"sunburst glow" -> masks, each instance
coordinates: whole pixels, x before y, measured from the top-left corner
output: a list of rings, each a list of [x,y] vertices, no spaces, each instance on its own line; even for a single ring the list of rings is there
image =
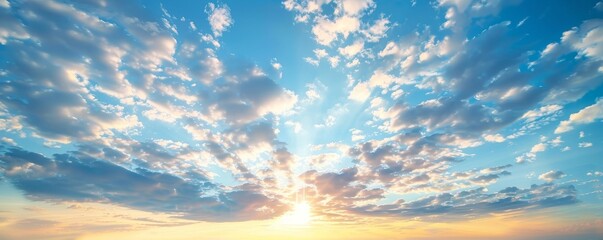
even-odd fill
[[[310,205],[306,202],[298,202],[300,203],[296,203],[293,209],[282,217],[280,222],[283,224],[288,225],[301,226],[309,224],[311,221],[312,216],[311,213],[311,209]]]

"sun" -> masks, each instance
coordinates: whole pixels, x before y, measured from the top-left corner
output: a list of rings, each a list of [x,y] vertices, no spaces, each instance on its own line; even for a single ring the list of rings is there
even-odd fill
[[[281,223],[286,225],[290,225],[301,226],[309,224],[312,218],[310,205],[306,202],[300,202],[295,204],[294,208],[289,212],[284,215],[283,216],[280,220]]]

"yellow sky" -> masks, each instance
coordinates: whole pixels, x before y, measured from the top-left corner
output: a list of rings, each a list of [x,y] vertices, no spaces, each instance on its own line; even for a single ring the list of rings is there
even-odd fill
[[[29,200],[16,194],[0,196],[0,239],[68,239],[91,240],[140,239],[150,240],[155,239],[256,239],[260,240],[277,239],[441,239],[444,235],[446,239],[518,239],[519,235],[531,240],[540,237],[555,236],[589,234],[593,236],[603,236],[603,220],[597,215],[600,209],[597,205],[581,204],[581,212],[577,214],[575,207],[560,207],[523,212],[519,211],[490,215],[469,219],[420,219],[390,218],[369,216],[359,217],[352,221],[336,221],[325,217],[321,210],[310,207],[310,221],[301,221],[301,224],[288,224],[283,222],[283,218],[259,221],[213,223],[185,220],[172,215],[146,212],[109,204],[95,203],[53,203]],[[17,191],[8,189],[0,184],[3,191]]]
[[[16,202],[5,204],[1,207],[0,239],[67,239],[90,240],[139,239],[151,240],[156,239],[317,239],[440,239],[443,235],[448,239],[511,239],[515,239],[519,236],[524,236],[528,239],[545,236],[558,236],[583,233],[603,235],[603,221],[594,217],[581,217],[576,219],[551,217],[555,212],[535,212],[528,214],[524,212],[515,212],[491,215],[473,219],[420,221],[415,219],[372,217],[362,217],[351,223],[340,223],[329,221],[314,210],[310,223],[299,225],[283,224],[281,219],[259,221],[214,223],[185,220],[170,215],[149,213],[106,204],[91,203],[77,204],[57,204],[36,202],[34,206],[30,200],[20,199],[21,205]],[[562,207],[554,211],[565,211]]]

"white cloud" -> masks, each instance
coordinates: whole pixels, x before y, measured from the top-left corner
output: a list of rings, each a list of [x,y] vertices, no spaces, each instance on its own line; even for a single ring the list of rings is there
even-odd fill
[[[380,97],[377,97],[373,99],[370,102],[370,108],[376,108],[381,107],[385,104],[385,100],[384,99]]]
[[[557,147],[562,143],[564,142],[561,140],[561,136],[557,136],[556,138],[548,142],[554,147]]]
[[[552,170],[550,171],[542,174],[537,177],[541,180],[548,181],[546,182],[551,182],[558,179],[562,178],[566,176],[566,174],[560,171],[554,171]]]
[[[522,119],[526,119],[526,121],[531,122],[541,117],[550,115],[559,111],[563,108],[559,105],[546,105],[548,106],[543,106],[537,109],[528,111],[522,117]]]
[[[230,13],[230,9],[225,5],[221,6],[217,6],[217,5],[213,3],[209,3],[206,8],[206,12],[208,15],[208,20],[211,27],[213,33],[215,37],[221,36],[223,32],[227,30],[234,22],[234,21],[231,17]]]
[[[315,59],[309,57],[305,57],[307,58],[304,58],[304,62],[305,61],[310,64],[316,66],[320,65],[319,64],[319,61]]]
[[[402,89],[399,89],[395,90],[393,93],[392,91],[391,97],[393,100],[397,100],[399,98],[403,95],[404,95],[404,91]]]
[[[268,113],[279,114],[283,114],[294,106],[297,101],[297,95],[292,92],[292,91],[284,89],[280,95],[273,98],[268,101],[264,102],[264,104],[258,107],[258,112],[260,116],[262,116]]]
[[[439,5],[442,6],[454,6],[461,12],[465,11],[469,5],[470,5],[473,0],[439,0]]]
[[[348,98],[352,100],[360,102],[364,102],[371,94],[372,90],[369,86],[368,82],[359,82],[359,83],[355,85],[350,94]]]
[[[11,138],[6,137],[2,137],[0,140],[5,143],[15,146],[17,145],[15,141]]]
[[[402,84],[407,83],[401,78],[395,77],[391,75],[385,73],[380,70],[376,70],[368,81],[356,84],[350,93],[349,98],[350,99],[361,102],[365,101],[368,98],[375,87],[379,87],[385,89],[393,83]],[[403,90],[397,89],[400,91],[396,91],[395,98],[399,97],[403,94]]]
[[[585,175],[590,176],[594,176],[601,177],[603,176],[603,172],[597,171],[593,171],[595,172],[589,172]]]
[[[580,142],[579,145],[580,148],[588,148],[593,146],[594,145],[590,142]]]
[[[388,87],[392,84],[394,83],[398,84],[402,84],[407,83],[401,78],[390,75],[386,73],[381,70],[376,70],[370,78],[368,82],[369,82],[370,87],[379,87],[384,89]]]
[[[600,43],[603,41],[603,20],[599,19],[588,21],[584,22],[580,28],[581,29],[575,28],[571,30],[563,32],[562,43],[567,44],[577,51],[580,55],[589,57],[601,60],[603,57],[603,44]]]
[[[334,68],[338,66],[340,59],[338,56],[333,56],[335,57],[331,57],[328,59],[331,67]]]
[[[363,50],[364,46],[364,42],[362,41],[357,41],[345,47],[341,48],[338,49],[339,53],[347,58],[350,58],[354,56]]]
[[[271,65],[273,69],[277,72],[278,76],[278,78],[282,78],[282,73],[281,68],[282,70],[282,66],[275,57],[271,61]]]
[[[378,54],[378,56],[382,57],[399,54],[401,50],[395,42],[390,42],[386,44],[386,45]]]
[[[365,9],[371,8],[375,6],[374,2],[371,0],[343,0],[339,1],[341,7],[346,15],[348,15],[352,16],[361,14]]]
[[[290,11],[296,11],[301,13],[295,17],[296,21],[301,22],[305,22],[309,18],[309,14],[314,13],[320,13],[322,5],[329,3],[332,0],[313,0],[303,1],[300,3],[294,0],[286,0],[282,3],[286,9]]]
[[[526,17],[520,21],[516,26],[516,27],[520,27],[527,21],[529,17]]]
[[[324,57],[328,56],[328,55],[325,49],[314,49],[313,51],[317,59],[320,59]]]
[[[536,153],[545,151],[547,148],[546,137],[542,136],[540,140],[541,142],[535,145],[531,148],[529,152],[523,154],[517,157],[516,158],[516,162],[521,164],[522,163],[529,162],[533,161],[536,157]]]
[[[355,58],[350,62],[346,63],[346,67],[351,68],[356,66],[360,63],[358,59],[356,58]]]
[[[0,0],[0,7],[6,8],[10,8],[10,2],[9,4],[8,0]]]
[[[560,122],[559,126],[555,129],[555,133],[558,134],[566,132],[572,130],[576,125],[585,124],[591,123],[595,121],[603,118],[603,99],[598,99],[596,103],[592,105],[588,106],[576,113],[570,115],[569,119],[564,121]]]
[[[352,133],[351,140],[354,142],[362,140],[366,139],[365,138],[365,136],[363,135],[361,130],[357,129],[351,129],[350,132]]]
[[[220,47],[220,43],[210,34],[202,34],[201,36],[201,40],[205,42],[207,42],[211,44],[215,47],[218,48]]]
[[[373,25],[367,29],[362,31],[362,33],[366,38],[368,42],[377,42],[381,39],[386,36],[386,33],[391,27],[389,19],[385,18],[379,18]]]
[[[272,59],[271,62],[271,66],[276,70],[281,70],[282,66],[277,60],[278,59]]]
[[[322,45],[330,45],[333,41],[338,39],[338,35],[342,35],[345,40],[350,33],[358,31],[360,27],[360,21],[357,17],[343,16],[333,21],[331,21],[323,17],[318,19],[316,23],[312,29],[312,33],[313,33],[317,42]]]
[[[307,90],[305,91],[306,99],[307,103],[311,103],[319,99],[321,99],[321,95],[325,90],[326,92],[326,86],[319,81],[315,81],[317,82],[310,83],[306,85]]]
[[[489,142],[499,142],[497,143],[504,142],[505,140],[505,138],[500,134],[492,134],[494,135],[489,134],[484,136],[484,140],[488,141]]]
[[[531,148],[530,152],[533,153],[542,152],[546,150],[547,146],[545,143],[539,143],[535,145]]]

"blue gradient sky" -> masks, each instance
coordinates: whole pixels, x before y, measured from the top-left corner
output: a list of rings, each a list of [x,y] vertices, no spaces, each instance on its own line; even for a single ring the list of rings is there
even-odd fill
[[[0,203],[0,238],[17,239],[25,234],[33,239],[84,237],[83,232],[102,233],[150,228],[149,222],[162,226],[185,226],[197,223],[268,221],[282,218],[299,204],[301,194],[310,205],[314,222],[359,224],[385,218],[395,222],[409,220],[432,223],[469,223],[476,219],[498,219],[503,215],[521,222],[556,219],[537,226],[553,235],[593,238],[601,235],[602,211],[603,145],[603,1],[440,0],[426,1],[322,0],[250,1],[0,1]],[[91,205],[101,215],[114,207],[132,215],[115,214],[107,222],[124,220],[127,228],[84,221],[73,231],[75,209]],[[522,231],[510,229],[504,237],[520,239]],[[578,223],[572,230],[552,230]],[[37,208],[39,218],[28,215]],[[473,237],[493,237],[485,233]]]

